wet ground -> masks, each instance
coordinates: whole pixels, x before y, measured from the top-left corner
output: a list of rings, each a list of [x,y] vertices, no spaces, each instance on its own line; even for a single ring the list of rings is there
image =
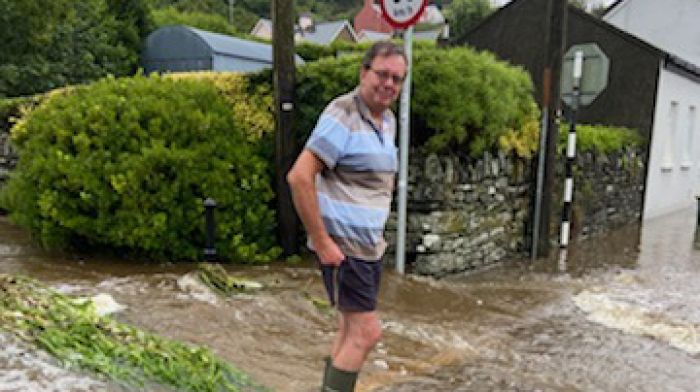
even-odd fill
[[[360,379],[360,391],[697,391],[700,378],[700,251],[692,250],[695,211],[689,211],[646,222],[642,229],[633,226],[575,245],[565,261],[554,254],[550,260],[508,263],[486,271],[437,280],[419,277],[400,277],[387,268],[380,300],[384,334],[383,343],[371,354]],[[333,314],[315,307],[312,298],[324,296],[316,271],[310,264],[230,267],[229,271],[253,278],[267,285],[264,291],[223,300],[210,294],[189,277],[195,265],[135,263],[108,257],[49,254],[32,245],[26,234],[0,217],[0,273],[19,273],[32,276],[68,293],[78,295],[109,294],[126,307],[116,318],[160,334],[208,347],[275,391],[318,391],[323,356],[327,354],[335,324]],[[77,372],[63,369],[45,354],[16,343],[9,335],[0,335],[0,391],[125,391],[129,389]]]

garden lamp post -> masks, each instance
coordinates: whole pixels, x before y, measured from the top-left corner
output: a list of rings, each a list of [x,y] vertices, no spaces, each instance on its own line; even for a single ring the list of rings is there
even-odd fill
[[[216,250],[214,242],[215,236],[215,231],[214,210],[217,205],[214,199],[208,198],[204,201],[205,213],[205,227],[206,239],[204,251],[204,256],[207,261],[213,261],[216,256]]]

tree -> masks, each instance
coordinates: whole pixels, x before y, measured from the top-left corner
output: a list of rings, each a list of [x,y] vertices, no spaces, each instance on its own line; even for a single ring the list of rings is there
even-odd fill
[[[137,68],[142,39],[150,28],[148,10],[141,0],[118,1],[114,0],[85,0],[78,2],[63,0],[49,2],[34,0],[0,0],[0,8],[4,10],[0,18],[0,33],[3,38],[0,44],[0,51],[3,55],[0,65],[0,96],[14,96],[34,94],[69,84],[84,83],[110,74],[119,76],[133,73]]]
[[[237,31],[235,27],[229,23],[227,19],[221,15],[194,11],[190,12],[179,11],[173,7],[168,7],[162,9],[154,10],[152,13],[156,27],[161,27],[171,25],[185,25],[212,32],[229,35],[236,35]]]
[[[461,37],[477,24],[493,12],[494,8],[490,4],[489,0],[453,0],[445,10],[445,15],[450,26],[452,37]]]
[[[269,17],[270,7],[269,0],[258,0],[252,1],[234,0],[233,24],[229,23],[228,16],[228,0],[146,0],[153,10],[153,17],[157,27],[172,24],[184,24],[204,30],[231,35],[249,32],[257,22],[260,17]],[[257,11],[252,12],[251,7]]]

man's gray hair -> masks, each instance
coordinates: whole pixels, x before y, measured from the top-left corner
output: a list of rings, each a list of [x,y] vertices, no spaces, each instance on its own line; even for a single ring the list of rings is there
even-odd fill
[[[365,54],[362,62],[362,66],[366,69],[370,68],[373,61],[377,57],[387,57],[396,55],[401,56],[406,64],[408,64],[407,58],[404,52],[404,49],[390,41],[378,41],[371,46]]]

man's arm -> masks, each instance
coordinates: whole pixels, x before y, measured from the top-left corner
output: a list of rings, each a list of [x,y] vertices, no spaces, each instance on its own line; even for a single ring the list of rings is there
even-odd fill
[[[315,183],[316,175],[324,169],[324,163],[310,151],[305,149],[299,156],[292,168],[287,175],[287,180],[290,186],[293,201],[298,214],[309,236],[317,254],[322,264],[333,265],[339,265],[345,257],[337,245],[329,235],[323,223],[318,202],[318,197]]]

